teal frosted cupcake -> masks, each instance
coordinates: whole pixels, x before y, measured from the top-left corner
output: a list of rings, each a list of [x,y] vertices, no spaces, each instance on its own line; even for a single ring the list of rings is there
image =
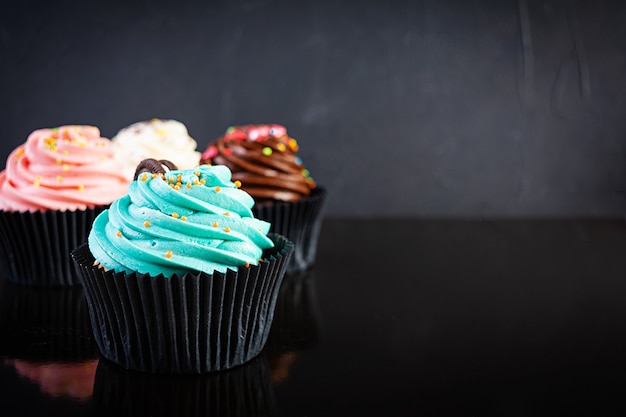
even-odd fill
[[[79,268],[97,343],[103,356],[127,369],[156,373],[202,373],[231,368],[248,361],[258,354],[266,343],[278,292],[293,246],[285,237],[268,233],[270,224],[252,216],[253,198],[231,181],[231,172],[226,166],[204,166],[195,169],[137,173],[137,179],[130,184],[128,194],[118,199],[94,221],[87,243],[73,251],[73,258]]]

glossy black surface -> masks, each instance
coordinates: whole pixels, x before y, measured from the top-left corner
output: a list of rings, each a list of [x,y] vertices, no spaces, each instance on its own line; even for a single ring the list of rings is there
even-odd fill
[[[1,293],[0,415],[260,415],[293,416],[398,415],[585,415],[623,415],[626,409],[623,399],[626,386],[626,227],[624,219],[590,220],[512,220],[490,221],[441,220],[326,220],[322,228],[317,266],[306,274],[285,278],[271,334],[264,353],[248,365],[223,373],[193,377],[152,376],[130,372],[100,360],[84,322],[87,312],[71,290],[43,294],[3,283]],[[65,312],[51,318],[50,310]]]

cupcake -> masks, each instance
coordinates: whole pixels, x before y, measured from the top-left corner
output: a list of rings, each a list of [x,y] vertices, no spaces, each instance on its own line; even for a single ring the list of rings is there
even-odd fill
[[[298,147],[297,141],[288,135],[284,126],[274,125],[250,125],[229,127],[223,136],[208,145],[200,160],[200,164],[219,164],[228,166],[233,174],[233,179],[241,184],[242,188],[254,198],[256,203],[253,209],[255,216],[271,223],[273,232],[286,236],[295,243],[295,250],[288,268],[288,272],[302,271],[312,266],[315,260],[318,236],[321,223],[321,215],[326,194],[325,189],[317,185],[297,155]]]
[[[294,245],[281,235],[268,234],[270,223],[252,217],[253,198],[231,181],[231,171],[225,166],[201,166],[191,170],[161,170],[157,172],[142,172],[141,164],[137,171],[137,179],[129,185],[128,194],[118,199],[94,221],[87,243],[74,250],[72,255],[79,270],[89,308],[96,341],[103,356],[126,369],[151,373],[196,374],[227,369],[245,363],[260,353],[266,342],[273,316],[276,299]],[[155,168],[153,162],[146,167]]]
[[[29,135],[26,142],[13,150],[6,162],[6,169],[0,172],[0,244],[2,273],[10,280],[21,284],[51,286],[66,286],[79,284],[76,272],[69,255],[72,249],[85,240],[93,220],[106,206],[126,192],[128,182],[121,173],[122,167],[114,158],[110,140],[102,137],[98,128],[91,126],[63,126],[53,129],[39,129]]]
[[[185,124],[175,120],[154,119],[147,121],[140,121],[120,130],[112,139],[115,156],[126,166],[124,173],[129,181],[132,180],[135,168],[142,160],[150,158],[158,160],[167,159],[181,169],[190,169],[199,165],[200,152],[196,151],[197,143],[189,134]]]

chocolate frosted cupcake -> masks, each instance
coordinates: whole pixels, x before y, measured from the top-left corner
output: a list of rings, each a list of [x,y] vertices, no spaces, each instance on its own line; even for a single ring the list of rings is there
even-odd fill
[[[271,224],[253,217],[251,209],[255,201],[231,180],[231,173],[226,166],[201,166],[195,169],[148,173],[138,170],[137,179],[130,184],[128,194],[117,200],[95,220],[87,243],[71,253],[79,269],[89,307],[95,338],[104,357],[127,369],[156,373],[194,374],[227,369],[247,362],[259,353],[266,342],[273,316],[277,294],[294,245],[282,236],[268,233]]]
[[[272,223],[272,231],[286,236],[295,243],[295,250],[287,272],[303,271],[313,265],[315,258],[322,211],[326,194],[325,189],[317,185],[297,154],[299,147],[297,141],[288,135],[284,126],[275,125],[249,125],[229,127],[225,134],[209,145],[203,154],[200,163],[205,164],[227,165],[233,173],[233,180],[238,181],[243,189],[255,198],[256,203],[253,209],[255,216]]]
[[[53,129],[40,129],[31,133],[26,142],[15,149],[8,157],[5,169],[0,174],[0,273],[11,281],[22,284],[45,286],[76,286],[79,282],[69,254],[72,249],[86,240],[87,234],[95,217],[116,198],[126,193],[128,182],[121,173],[122,165],[114,159],[109,139],[101,137],[98,128],[91,126],[63,126]]]

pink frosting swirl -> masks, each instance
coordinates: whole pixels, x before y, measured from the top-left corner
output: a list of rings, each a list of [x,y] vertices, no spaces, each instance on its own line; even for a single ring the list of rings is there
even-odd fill
[[[83,210],[97,206],[106,205],[127,192],[128,180],[123,176],[121,163],[114,158],[110,140],[101,136],[98,128],[91,126],[62,126],[54,129],[40,129],[31,133],[24,144],[16,148],[7,158],[6,169],[0,173],[0,209],[5,211],[72,210]]]

